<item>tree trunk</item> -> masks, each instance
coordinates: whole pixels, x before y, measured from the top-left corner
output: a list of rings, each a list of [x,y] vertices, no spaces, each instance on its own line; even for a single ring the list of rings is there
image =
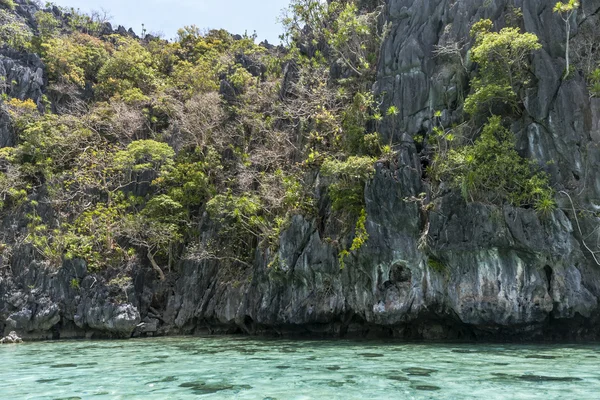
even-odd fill
[[[170,274],[172,272],[173,258],[173,244],[171,243],[169,243],[169,252],[168,256],[169,260],[168,261],[168,270]]]
[[[162,270],[156,262],[152,253],[149,249],[147,255],[147,256],[154,270],[158,273],[159,277],[160,280],[163,281],[165,280],[165,276]]]
[[[566,62],[566,69],[565,76],[568,76],[570,71],[570,61],[569,57],[570,49],[570,19],[571,15],[569,15],[567,19],[566,28],[566,52],[565,56]]]

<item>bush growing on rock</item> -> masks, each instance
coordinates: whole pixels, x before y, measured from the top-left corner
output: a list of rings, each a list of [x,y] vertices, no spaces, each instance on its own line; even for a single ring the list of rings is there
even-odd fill
[[[32,40],[34,37],[32,30],[24,21],[6,10],[0,9],[0,46],[5,44],[17,50],[21,51],[30,48]]]
[[[532,162],[521,157],[515,149],[515,140],[513,134],[502,125],[502,119],[498,116],[492,116],[483,128],[482,132],[473,145],[451,150],[448,155],[448,159],[436,173],[439,180],[449,182],[460,190],[466,201],[481,201],[499,204],[507,201],[516,206],[524,206],[533,207],[542,212],[552,211],[555,206],[553,191],[550,187],[547,175],[539,171]]]
[[[42,43],[41,48],[43,59],[48,70],[48,74],[50,79],[57,82],[62,82],[73,83],[83,89],[87,82],[95,82],[99,72],[104,65],[109,59],[109,55],[110,47],[105,43],[99,39],[82,33],[74,33],[74,34],[56,37],[50,37]]]
[[[123,95],[126,91],[138,88],[143,94],[148,94],[159,88],[162,83],[156,64],[150,52],[144,46],[134,39],[128,38],[116,37],[116,47],[114,53],[102,66],[99,70],[97,76],[97,81],[101,83],[97,87],[99,93],[105,98],[109,98],[118,94]]]
[[[475,39],[475,45],[472,50],[472,58],[478,65],[478,75],[472,82],[473,91],[465,101],[464,107],[466,112],[472,115],[480,114],[487,115],[497,113],[499,108],[503,106],[514,112],[518,112],[524,89],[530,84],[529,59],[531,52],[542,48],[536,35],[529,33],[521,33],[518,28],[504,28],[499,32],[492,32],[492,24],[490,20],[482,20],[475,24],[470,33]]]
[[[16,6],[16,5],[13,0],[0,0],[0,5],[1,5],[9,9],[10,10],[15,10]]]

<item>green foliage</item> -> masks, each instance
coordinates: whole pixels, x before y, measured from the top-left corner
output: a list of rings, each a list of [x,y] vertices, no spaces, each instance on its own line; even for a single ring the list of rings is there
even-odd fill
[[[144,95],[142,91],[138,88],[131,88],[133,89],[128,89],[123,92],[121,97],[124,103],[131,105],[139,105],[151,102],[151,100],[149,96]]]
[[[577,9],[578,9],[581,3],[577,0],[570,0],[567,2],[560,2],[556,3],[552,11],[561,15],[565,23],[566,38],[565,43],[565,56],[566,66],[564,76],[564,78],[568,78],[572,72],[570,64],[570,44],[571,22],[572,17]]]
[[[39,35],[40,39],[44,40],[51,37],[55,36],[59,31],[61,25],[60,21],[56,19],[52,13],[40,10],[35,13],[34,17],[37,24],[37,28]]]
[[[123,203],[118,202],[112,205],[98,204],[93,208],[84,212],[70,225],[63,227],[63,233],[55,232],[54,236],[58,237],[61,233],[63,237],[65,258],[70,259],[78,258],[86,261],[91,271],[99,271],[105,267],[123,262],[127,252],[118,244],[118,239],[121,233],[121,226],[126,209]]]
[[[188,97],[192,97],[196,93],[214,91],[218,89],[219,83],[217,71],[213,68],[212,61],[208,59],[201,59],[194,64],[184,60],[176,64],[173,71],[173,80],[174,84],[186,93]]]
[[[22,165],[21,169],[26,174],[32,177],[44,176],[48,178],[55,174],[71,167],[78,156],[89,143],[93,135],[92,131],[86,127],[75,117],[67,115],[62,116],[47,114],[32,121],[18,134],[19,142],[12,154],[12,160]]]
[[[14,10],[16,9],[16,5],[14,2],[14,0],[0,0],[0,5],[10,10]]]
[[[395,106],[390,106],[387,111],[386,114],[388,116],[397,116],[399,113],[399,109]]]
[[[516,28],[504,28],[499,32],[491,32],[492,24],[490,20],[482,20],[473,25],[471,34],[475,39],[475,45],[472,50],[472,59],[479,65],[478,78],[472,81],[473,92],[465,101],[464,108],[467,113],[474,115],[481,113],[487,116],[499,107],[508,107],[515,112],[518,108],[523,89],[530,84],[529,59],[532,52],[541,48],[540,44],[536,35],[529,33],[522,33]]]
[[[70,283],[70,287],[73,289],[78,290],[80,289],[80,280],[76,278],[73,278]]]
[[[62,14],[68,16],[68,25],[71,31],[77,31],[92,35],[98,35],[106,19],[101,17],[100,13],[94,12],[89,15],[85,13],[81,12],[81,10],[70,7],[57,7],[61,10]]]
[[[366,17],[360,17],[356,3],[349,2],[344,5],[339,5],[341,9],[338,16],[334,21],[332,29],[324,31],[327,42],[338,54],[345,64],[356,72],[360,74],[370,69],[372,60],[366,50],[372,37],[371,25]],[[336,8],[338,3],[334,2],[329,4],[331,8]]]
[[[62,262],[62,258],[64,247],[64,243],[63,236],[58,229],[52,229],[43,223],[41,216],[34,211],[27,214],[28,223],[27,227],[28,231],[28,235],[25,239],[25,243],[32,245],[39,255],[53,265],[58,265]]]
[[[59,81],[73,83],[81,88],[85,87],[86,82],[93,82],[103,66],[109,59],[109,50],[106,44],[99,39],[82,33],[75,33],[67,36],[51,37],[41,44],[43,59],[48,69],[49,78],[54,81]]]
[[[275,174],[280,180],[284,191],[283,204],[284,208],[289,212],[293,212],[310,213],[312,210],[312,199],[308,196],[302,183],[299,178],[291,174],[286,175],[280,168]]]
[[[96,76],[99,83],[97,87],[99,94],[107,98],[117,95],[121,95],[127,91],[138,87],[144,94],[148,94],[157,89],[162,84],[156,63],[151,54],[142,44],[135,40],[130,38],[116,37],[117,47],[112,56],[103,65]]]
[[[130,285],[131,285],[132,281],[132,278],[127,276],[122,276],[111,279],[108,283],[109,286],[115,286],[121,288],[125,288]]]
[[[352,254],[352,252],[355,252],[361,249],[368,240],[369,236],[366,229],[366,225],[367,214],[364,208],[360,212],[360,216],[359,216],[355,226],[354,233],[354,237],[351,245],[349,249],[342,249],[338,254],[338,262],[341,270],[345,268],[345,264],[346,258]]]
[[[163,194],[154,197],[147,202],[144,208],[141,212],[142,215],[148,218],[165,223],[167,223],[182,218],[184,214],[184,208],[178,201],[173,200],[170,196]]]
[[[542,172],[537,172],[533,164],[522,157],[515,151],[515,141],[511,132],[502,125],[500,116],[492,116],[484,127],[481,136],[475,141],[474,145],[450,150],[447,161],[438,163],[440,169],[431,171],[436,179],[450,183],[454,187],[460,189],[466,200],[475,201],[485,201],[502,204],[505,200],[516,206],[532,206],[543,212],[548,212],[556,208],[553,198],[554,192],[549,185],[548,176]]]
[[[589,88],[591,95],[595,97],[599,97],[600,95],[600,68],[598,68],[594,70],[589,78]]]
[[[40,117],[38,110],[38,106],[30,98],[23,101],[16,98],[12,98],[7,102],[5,103],[14,127],[19,131],[24,130],[28,125],[28,124],[33,122]]]
[[[217,195],[207,202],[206,208],[211,217],[219,222],[219,232],[222,237],[228,237],[226,244],[228,248],[219,249],[220,252],[224,252],[232,255],[239,260],[251,260],[253,248],[257,243],[259,238],[263,232],[268,232],[267,222],[263,214],[264,208],[260,198],[255,195],[245,195],[238,196],[229,191],[227,193]]]
[[[139,214],[128,214],[125,218],[123,227],[125,234],[134,245],[144,248],[151,257],[155,254],[171,258],[171,252],[172,246],[181,242],[183,238],[182,233],[182,229],[184,225],[184,216],[185,212],[182,205],[171,198],[167,195],[157,195],[144,204],[145,206]]]
[[[440,261],[430,256],[427,261],[429,267],[433,270],[439,273],[445,273],[448,269],[446,265]]]
[[[30,29],[25,22],[18,18],[13,14],[3,9],[0,9],[0,46],[5,44],[17,50],[23,50],[27,49],[31,46],[31,42],[34,36]]]
[[[352,244],[350,248],[351,251],[356,251],[360,249],[366,242],[368,240],[369,236],[366,230],[366,226],[365,226],[367,215],[366,210],[363,208],[361,211],[360,216],[356,224],[355,231],[355,236],[353,240]]]
[[[260,200],[257,196],[249,195],[234,196],[230,190],[225,194],[219,194],[212,198],[206,205],[207,209],[211,216],[227,226],[228,227],[239,228],[255,235],[259,233],[265,222],[264,218],[260,215],[263,208]]]
[[[338,263],[341,270],[345,269],[345,262],[346,258],[350,255],[350,252],[348,250],[344,249],[345,250],[340,251],[338,255]]]
[[[573,11],[578,8],[580,4],[578,0],[570,0],[567,2],[560,2],[560,1],[556,3],[553,9],[553,12],[563,14],[567,14]]]
[[[19,170],[13,167],[4,172],[0,172],[0,209],[9,206],[15,209],[25,204],[27,200],[27,191],[30,187],[22,178]],[[2,157],[1,153],[0,157]]]
[[[222,74],[227,74],[230,82],[237,88],[241,90],[253,80],[252,76],[243,68],[231,62],[225,54],[241,54],[250,55],[261,53],[263,49],[254,45],[252,39],[245,37],[240,40],[234,40],[230,34],[223,30],[211,30],[203,34],[197,26],[187,26],[178,31],[178,39],[175,45],[180,58],[173,65],[172,84],[183,91],[188,99],[196,94],[218,90]]]
[[[354,238],[349,249],[342,249],[338,256],[338,261],[342,270],[345,266],[345,259],[350,253],[359,250],[369,238],[365,225],[367,216],[365,208],[364,195],[364,188],[367,181],[373,177],[374,173],[374,165],[375,159],[368,157],[363,157],[351,156],[345,161],[330,159],[325,160],[321,168],[321,172],[323,176],[335,179],[328,187],[328,192],[332,202],[332,210],[346,214],[345,221],[357,218],[354,230]]]
[[[392,152],[389,146],[382,146],[377,127],[385,116],[396,117],[398,109],[382,111],[368,88],[373,73],[381,36],[377,21],[381,8],[352,1],[321,2],[298,0],[295,20],[316,23],[313,33],[301,33],[300,25],[291,22],[289,36],[295,42],[285,50],[254,45],[255,36],[246,35],[239,41],[223,30],[203,32],[194,26],[181,29],[175,42],[100,34],[104,16],[62,8],[63,17],[58,19],[49,11],[36,13],[36,37],[15,14],[0,10],[0,39],[13,47],[39,53],[45,64],[51,92],[41,104],[4,97],[2,107],[8,110],[18,141],[13,148],[1,149],[0,200],[3,212],[28,212],[27,242],[34,246],[37,256],[58,267],[65,259],[82,258],[92,272],[123,268],[134,256],[146,258],[162,280],[164,266],[171,266],[185,251],[241,266],[252,262],[257,246],[269,246],[275,252],[281,234],[297,214],[314,217],[315,178],[321,169],[341,230],[337,241],[348,244],[347,253],[358,251],[368,238],[363,188],[372,175],[375,157]],[[235,99],[223,99],[217,92],[223,78],[235,88]],[[331,76],[331,64],[339,63],[346,78],[336,81]],[[299,50],[309,36],[310,48],[328,48],[310,55]],[[283,81],[284,66],[298,77]]]
[[[193,63],[208,55],[215,54],[221,54],[227,50],[233,43],[233,39],[229,33],[224,30],[210,30],[205,36],[197,26],[191,25],[178,30],[178,42],[185,59]]]
[[[321,168],[321,172],[323,176],[333,178],[334,182],[328,188],[332,203],[333,210],[346,212],[352,215],[359,215],[364,204],[364,187],[366,183],[375,174],[374,165],[375,159],[368,157],[351,156],[345,161],[341,161],[334,159],[326,159]]]
[[[364,154],[374,156],[378,156],[380,152],[379,134],[375,133],[365,134],[366,125],[369,120],[373,119],[379,122],[382,116],[375,112],[375,103],[374,95],[370,92],[357,92],[354,96],[353,100],[350,106],[341,113],[342,120],[341,126],[344,133],[343,138],[343,146],[350,154]]]
[[[485,84],[480,80],[476,78],[472,80],[475,91],[465,99],[464,108],[466,112],[472,115],[476,115],[477,113],[490,114],[492,113],[494,106],[503,105],[507,105],[514,111],[516,111],[518,104],[518,98],[511,85]]]
[[[375,55],[380,44],[382,33],[378,31],[377,19],[381,12],[380,8],[370,11],[360,10],[356,1],[330,1],[326,2],[314,0],[293,0],[290,5],[282,21],[286,32],[283,37],[289,40],[299,42],[308,39],[311,45],[315,46],[321,43],[327,43],[335,61],[348,68],[354,73],[359,76],[372,73],[376,60]]]
[[[120,151],[115,154],[114,159],[115,166],[118,170],[127,171],[139,172],[147,170],[159,170],[162,168],[168,168],[172,166],[175,153],[173,149],[168,144],[159,142],[152,140],[141,140],[132,142],[128,145],[126,150]]]
[[[233,86],[240,91],[242,91],[250,84],[255,81],[255,78],[245,69],[241,67],[237,66],[233,68],[233,72],[230,74],[229,79]]]
[[[167,192],[170,197],[184,206],[189,209],[197,208],[206,202],[213,190],[210,180],[210,176],[211,171],[216,171],[222,168],[218,154],[213,151],[209,151],[207,156],[199,161],[196,154],[190,155],[180,155],[172,167],[162,171],[160,175],[153,183]]]

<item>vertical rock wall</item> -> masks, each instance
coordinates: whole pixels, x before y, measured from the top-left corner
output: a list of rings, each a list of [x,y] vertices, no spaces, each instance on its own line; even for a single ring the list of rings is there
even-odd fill
[[[377,162],[375,177],[365,188],[369,242],[340,269],[337,246],[329,240],[338,228],[329,211],[326,197],[318,198],[322,208],[317,219],[295,216],[289,229],[282,233],[276,254],[258,249],[252,267],[232,269],[214,260],[183,260],[166,282],[157,283],[147,265],[131,265],[132,283],[116,291],[104,278],[88,273],[83,262],[68,262],[57,272],[35,262],[25,249],[11,257],[10,269],[0,273],[0,331],[20,329],[35,337],[68,337],[95,334],[116,336],[221,332],[378,336],[427,339],[566,339],[599,337],[600,269],[591,254],[597,248],[599,219],[592,213],[574,213],[572,208],[596,211],[600,208],[600,150],[600,102],[590,98],[584,78],[579,73],[564,81],[564,25],[547,0],[389,0],[385,14],[391,30],[383,45],[374,91],[384,98],[384,108],[395,105],[400,114],[383,122],[380,132],[396,144],[397,156],[392,162]],[[511,7],[522,7],[522,28],[538,35],[544,48],[533,55],[534,84],[527,94],[524,113],[513,126],[521,154],[536,160],[550,174],[560,208],[547,217],[541,217],[532,210],[464,202],[458,194],[443,190],[431,205],[424,208],[419,195],[429,189],[423,174],[424,152],[416,147],[412,136],[431,130],[433,110],[441,110],[444,125],[461,121],[460,104],[466,94],[473,67],[467,58],[470,25],[482,18],[491,18],[500,29],[511,14]],[[598,26],[600,0],[583,0],[572,33],[574,44],[583,25]],[[434,49],[455,43],[463,49],[464,59],[435,56]],[[22,78],[21,87],[36,91],[41,81]]]

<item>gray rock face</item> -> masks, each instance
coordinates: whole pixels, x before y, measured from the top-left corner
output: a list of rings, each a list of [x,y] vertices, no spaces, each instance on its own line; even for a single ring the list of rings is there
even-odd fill
[[[44,73],[44,67],[42,62],[39,57],[33,54],[24,54],[5,47],[0,49],[0,94],[6,94],[11,97],[21,100],[32,99],[41,111],[44,108],[42,100],[43,92],[45,88]],[[0,148],[14,146],[16,142],[16,138],[13,130],[10,116],[2,100],[0,100]]]
[[[16,332],[12,331],[11,331],[7,336],[0,339],[0,344],[8,344],[23,343],[22,339],[18,336]]]
[[[11,97],[21,99],[19,100],[31,99],[37,104],[40,109],[43,109],[42,98],[45,86],[44,77],[44,67],[42,62],[37,55],[31,54],[24,54],[8,48],[2,48],[0,51],[0,83],[2,86],[0,92],[8,94]]]
[[[89,274],[83,261],[67,262],[57,271],[37,262],[32,250],[22,246],[13,253],[8,269],[0,269],[0,332],[9,328],[36,338],[101,335],[110,337],[227,332],[327,335],[390,336],[423,339],[599,339],[600,267],[593,257],[599,243],[600,177],[600,101],[590,98],[584,79],[578,74],[564,81],[564,25],[545,0],[512,1],[388,0],[386,14],[391,30],[383,45],[375,91],[384,97],[383,109],[395,104],[400,114],[381,123],[381,133],[396,144],[397,156],[392,162],[377,162],[375,176],[365,187],[368,241],[359,251],[349,255],[342,270],[337,259],[340,247],[330,240],[339,228],[328,210],[326,196],[318,200],[323,206],[317,219],[294,216],[290,227],[281,235],[277,253],[257,250],[253,266],[232,268],[214,260],[185,259],[165,282],[157,282],[149,266],[138,264],[129,269],[133,284],[115,291],[106,277]],[[544,47],[532,59],[535,85],[527,92],[524,113],[513,126],[520,153],[534,159],[548,172],[557,191],[558,210],[543,217],[528,209],[465,203],[459,195],[440,188],[441,195],[425,206],[420,195],[429,190],[412,136],[429,131],[434,110],[440,110],[444,125],[460,121],[459,99],[467,94],[472,67],[467,56],[470,25],[482,18],[491,18],[499,29],[510,12],[510,3],[523,8],[523,28],[538,35]],[[571,33],[576,43],[579,25],[598,24],[600,0],[584,0]],[[37,85],[32,71],[19,75],[18,81],[33,82],[19,85],[17,91],[35,99]],[[436,56],[434,49],[457,43],[464,59]],[[294,80],[293,66],[288,66],[285,80]],[[221,89],[224,95],[236,95],[225,83]],[[287,96],[284,82],[281,96]]]
[[[141,320],[138,308],[126,301],[121,301],[110,294],[109,288],[102,278],[87,274],[86,264],[80,260],[66,261],[58,271],[36,261],[34,252],[30,248],[24,247],[16,250],[11,265],[11,273],[0,278],[0,313],[3,323],[0,328],[14,330],[26,337],[36,339],[95,336],[100,337],[130,337],[134,330]]]
[[[549,216],[541,218],[532,210],[466,203],[452,192],[441,196],[427,209],[418,200],[419,193],[427,191],[420,159],[411,136],[429,131],[434,110],[441,110],[445,125],[461,119],[458,98],[467,94],[471,66],[467,56],[470,26],[481,18],[492,18],[498,27],[504,26],[512,1],[494,0],[482,6],[481,1],[411,0],[390,0],[386,13],[392,29],[382,48],[376,91],[384,96],[384,109],[396,104],[401,114],[382,123],[381,132],[399,145],[396,162],[377,164],[377,175],[366,187],[368,243],[339,270],[336,249],[324,240],[327,235],[313,222],[296,216],[289,230],[281,235],[277,270],[266,266],[273,255],[259,253],[254,270],[239,278],[240,288],[215,287],[214,280],[219,280],[218,267],[186,263],[166,308],[163,327],[166,332],[196,329],[203,326],[218,329],[238,327],[251,333],[265,330],[335,334],[371,332],[417,338],[568,338],[597,337],[600,268],[585,245],[596,242],[599,220],[591,213],[577,218],[566,195],[558,194],[559,209]],[[522,8],[524,30],[537,34],[545,48],[534,55],[532,62],[536,83],[525,99],[526,112],[515,126],[521,153],[538,161],[551,175],[555,187],[570,194],[579,208],[597,211],[600,195],[597,175],[590,172],[598,168],[598,102],[589,100],[585,81],[578,76],[562,81],[565,27],[543,0],[515,3]],[[434,49],[458,43],[463,60],[437,57]],[[584,1],[577,21],[597,18],[598,1]]]

